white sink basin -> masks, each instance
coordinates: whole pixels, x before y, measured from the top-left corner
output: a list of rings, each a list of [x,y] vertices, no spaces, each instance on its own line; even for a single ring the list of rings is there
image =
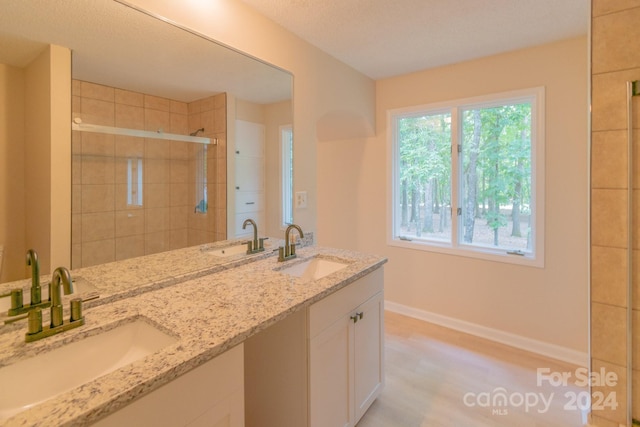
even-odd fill
[[[143,320],[138,319],[107,331],[63,346],[48,352],[18,362],[0,369],[0,419],[7,418],[21,411],[123,367],[176,342],[177,339],[161,331]]]
[[[346,263],[315,257],[303,262],[297,263],[289,267],[279,270],[283,273],[304,279],[311,280],[317,280],[342,269],[348,266],[348,263]]]
[[[79,297],[81,298],[91,293],[97,293],[96,288],[88,281],[80,277],[73,278],[73,298]],[[0,298],[0,314],[7,314],[7,312],[11,306],[11,297]],[[48,300],[49,296],[48,282],[41,283],[41,295],[42,301]],[[23,305],[29,305],[31,300],[30,289],[23,289]]]
[[[247,243],[238,245],[232,246],[207,251],[207,253],[217,257],[228,257],[241,254],[246,254],[247,250]]]

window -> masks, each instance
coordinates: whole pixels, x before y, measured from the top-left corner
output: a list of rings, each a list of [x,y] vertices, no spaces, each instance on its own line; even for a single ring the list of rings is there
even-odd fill
[[[281,143],[281,226],[286,226],[293,223],[293,138],[292,127],[289,125],[280,127]]]
[[[389,243],[394,245],[516,263],[543,266],[543,162],[544,157],[543,122],[544,90],[537,88],[509,93],[391,111],[389,115],[392,181]]]

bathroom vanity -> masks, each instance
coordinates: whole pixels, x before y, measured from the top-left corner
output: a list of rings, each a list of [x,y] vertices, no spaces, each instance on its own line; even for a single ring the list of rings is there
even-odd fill
[[[63,390],[44,389],[39,402],[19,413],[5,407],[0,408],[0,425],[123,425],[123,419],[138,425],[293,426],[353,426],[382,389],[383,379],[383,258],[355,252],[310,246],[298,250],[298,258],[279,263],[273,249],[251,256],[232,250],[239,242],[223,242],[213,245],[190,248],[70,272],[93,285],[97,298],[86,301],[85,326],[28,344],[24,340],[27,323],[20,321],[0,327],[0,378],[5,368],[20,367],[20,363],[52,355],[44,369],[61,378],[77,378],[84,365],[98,369],[92,378],[62,385]],[[123,365],[101,366],[100,362],[123,345],[127,360]],[[29,367],[24,381],[38,388],[40,373]],[[6,393],[30,395],[29,387],[23,392],[18,389]],[[76,363],[66,368],[56,357]],[[71,355],[57,356],[62,350],[71,349]],[[0,285],[2,291],[17,283]],[[112,345],[108,333],[116,337]]]

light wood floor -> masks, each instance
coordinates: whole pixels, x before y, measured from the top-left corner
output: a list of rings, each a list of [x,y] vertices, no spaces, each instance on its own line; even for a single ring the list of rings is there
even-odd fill
[[[571,397],[588,392],[588,388],[575,386],[571,381],[567,386],[550,386],[548,380],[541,386],[537,385],[537,368],[549,368],[549,372],[569,372],[573,378],[578,367],[500,344],[387,311],[385,315],[385,349],[386,384],[382,393],[359,422],[357,427],[487,427],[491,426],[526,427],[580,427],[586,423],[586,417],[579,409],[566,409],[564,405],[571,405]],[[497,395],[501,387],[515,405],[508,403],[504,406],[485,404],[483,398]],[[540,398],[541,393],[549,404],[547,411],[542,400],[527,411],[523,405],[518,407],[521,397],[530,399],[533,404],[534,394]]]

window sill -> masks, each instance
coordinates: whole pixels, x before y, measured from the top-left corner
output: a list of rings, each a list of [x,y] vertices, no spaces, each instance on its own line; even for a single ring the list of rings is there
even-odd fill
[[[544,268],[544,261],[543,256],[535,257],[527,254],[523,255],[509,254],[504,250],[493,250],[488,248],[464,246],[456,248],[447,243],[430,242],[422,241],[409,241],[401,240],[397,239],[388,239],[387,245],[402,248],[443,254],[484,260],[494,262],[519,265],[540,268]]]

